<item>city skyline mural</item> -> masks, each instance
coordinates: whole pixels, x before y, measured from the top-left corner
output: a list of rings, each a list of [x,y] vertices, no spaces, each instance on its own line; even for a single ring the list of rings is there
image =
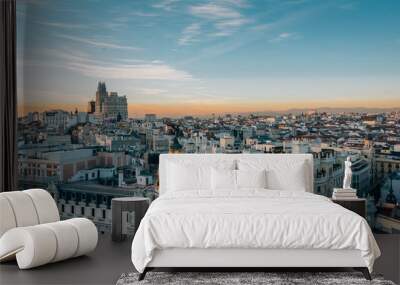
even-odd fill
[[[19,84],[20,113],[38,110],[42,111],[48,107],[85,111],[88,100],[94,99],[97,81],[105,81],[109,90],[127,96],[129,117],[142,117],[146,113],[155,113],[161,116],[208,115],[215,113],[238,113],[284,111],[292,109],[329,108],[348,111],[355,110],[400,107],[400,67],[398,53],[400,46],[398,4],[395,0],[382,3],[375,1],[309,1],[305,0],[263,1],[224,0],[218,1],[117,1],[21,1],[18,8],[18,62],[21,74]]]
[[[359,198],[365,199],[366,218],[375,232],[400,233],[400,7],[400,1],[356,1],[270,0],[256,1],[234,0],[198,1],[163,0],[142,1],[70,0],[19,0],[17,5],[18,139],[19,188],[46,188],[55,198],[62,218],[84,216],[92,219],[102,231],[109,231],[111,226],[111,199],[123,196],[158,197],[159,178],[158,171],[159,155],[165,153],[308,153],[314,156],[314,193],[332,198],[333,189],[343,187],[344,161],[350,156],[353,175],[352,185]]]

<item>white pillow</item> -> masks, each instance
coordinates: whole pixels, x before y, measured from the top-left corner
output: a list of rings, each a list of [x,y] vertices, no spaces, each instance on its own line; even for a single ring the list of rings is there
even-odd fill
[[[197,166],[181,164],[173,163],[169,163],[167,171],[168,175],[167,185],[168,191],[184,191],[188,190],[211,189],[211,181],[210,177],[211,167],[203,166]]]
[[[305,168],[305,163],[299,163],[293,165],[290,171],[282,171],[278,169],[270,169],[266,171],[267,175],[267,189],[278,190],[301,191],[306,192],[307,178]]]
[[[238,160],[238,166],[239,170],[256,170],[265,169],[267,172],[267,188],[273,190],[303,191],[306,191],[310,182],[306,165],[310,162],[304,160],[304,157],[296,157],[296,155],[288,155],[281,157],[277,157],[274,160],[272,154],[271,157],[267,159],[244,159]]]
[[[211,172],[212,190],[226,190],[231,191],[236,189],[236,170],[228,169],[222,169],[212,167]]]
[[[237,182],[237,187],[240,188],[267,188],[267,173],[265,169],[261,170],[236,170]]]

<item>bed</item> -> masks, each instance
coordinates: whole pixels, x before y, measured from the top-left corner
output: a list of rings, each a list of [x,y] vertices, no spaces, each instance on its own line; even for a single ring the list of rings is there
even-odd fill
[[[154,268],[213,267],[236,268],[242,271],[246,268],[295,267],[351,267],[362,271],[365,277],[369,280],[375,259],[379,257],[380,252],[370,228],[364,218],[332,202],[327,198],[313,193],[313,155],[265,154],[162,154],[160,158],[159,173],[160,181],[159,198],[153,202],[139,226],[132,244],[132,263],[141,274],[138,279],[143,279],[147,271]]]

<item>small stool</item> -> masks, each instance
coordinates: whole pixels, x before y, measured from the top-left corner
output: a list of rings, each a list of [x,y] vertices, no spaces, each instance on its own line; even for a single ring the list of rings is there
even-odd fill
[[[139,197],[123,197],[119,198],[113,198],[111,202],[112,214],[112,241],[121,241],[125,240],[127,236],[134,236],[142,218],[143,218],[150,204],[149,198]]]

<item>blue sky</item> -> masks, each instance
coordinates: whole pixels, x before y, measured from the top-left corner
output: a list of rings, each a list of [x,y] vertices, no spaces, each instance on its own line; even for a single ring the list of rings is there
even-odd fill
[[[20,102],[27,104],[75,104],[80,107],[94,95],[98,80],[106,81],[108,89],[127,96],[129,104],[141,106],[182,104],[186,106],[205,105],[231,106],[245,104],[261,107],[266,110],[310,104],[325,106],[332,105],[367,106],[369,102],[381,102],[382,107],[400,103],[400,1],[392,0],[379,1],[361,0],[314,1],[308,0],[267,0],[257,1],[235,0],[204,1],[155,0],[151,1],[65,0],[21,0],[18,6],[18,54]],[[132,115],[139,111],[132,107]]]

